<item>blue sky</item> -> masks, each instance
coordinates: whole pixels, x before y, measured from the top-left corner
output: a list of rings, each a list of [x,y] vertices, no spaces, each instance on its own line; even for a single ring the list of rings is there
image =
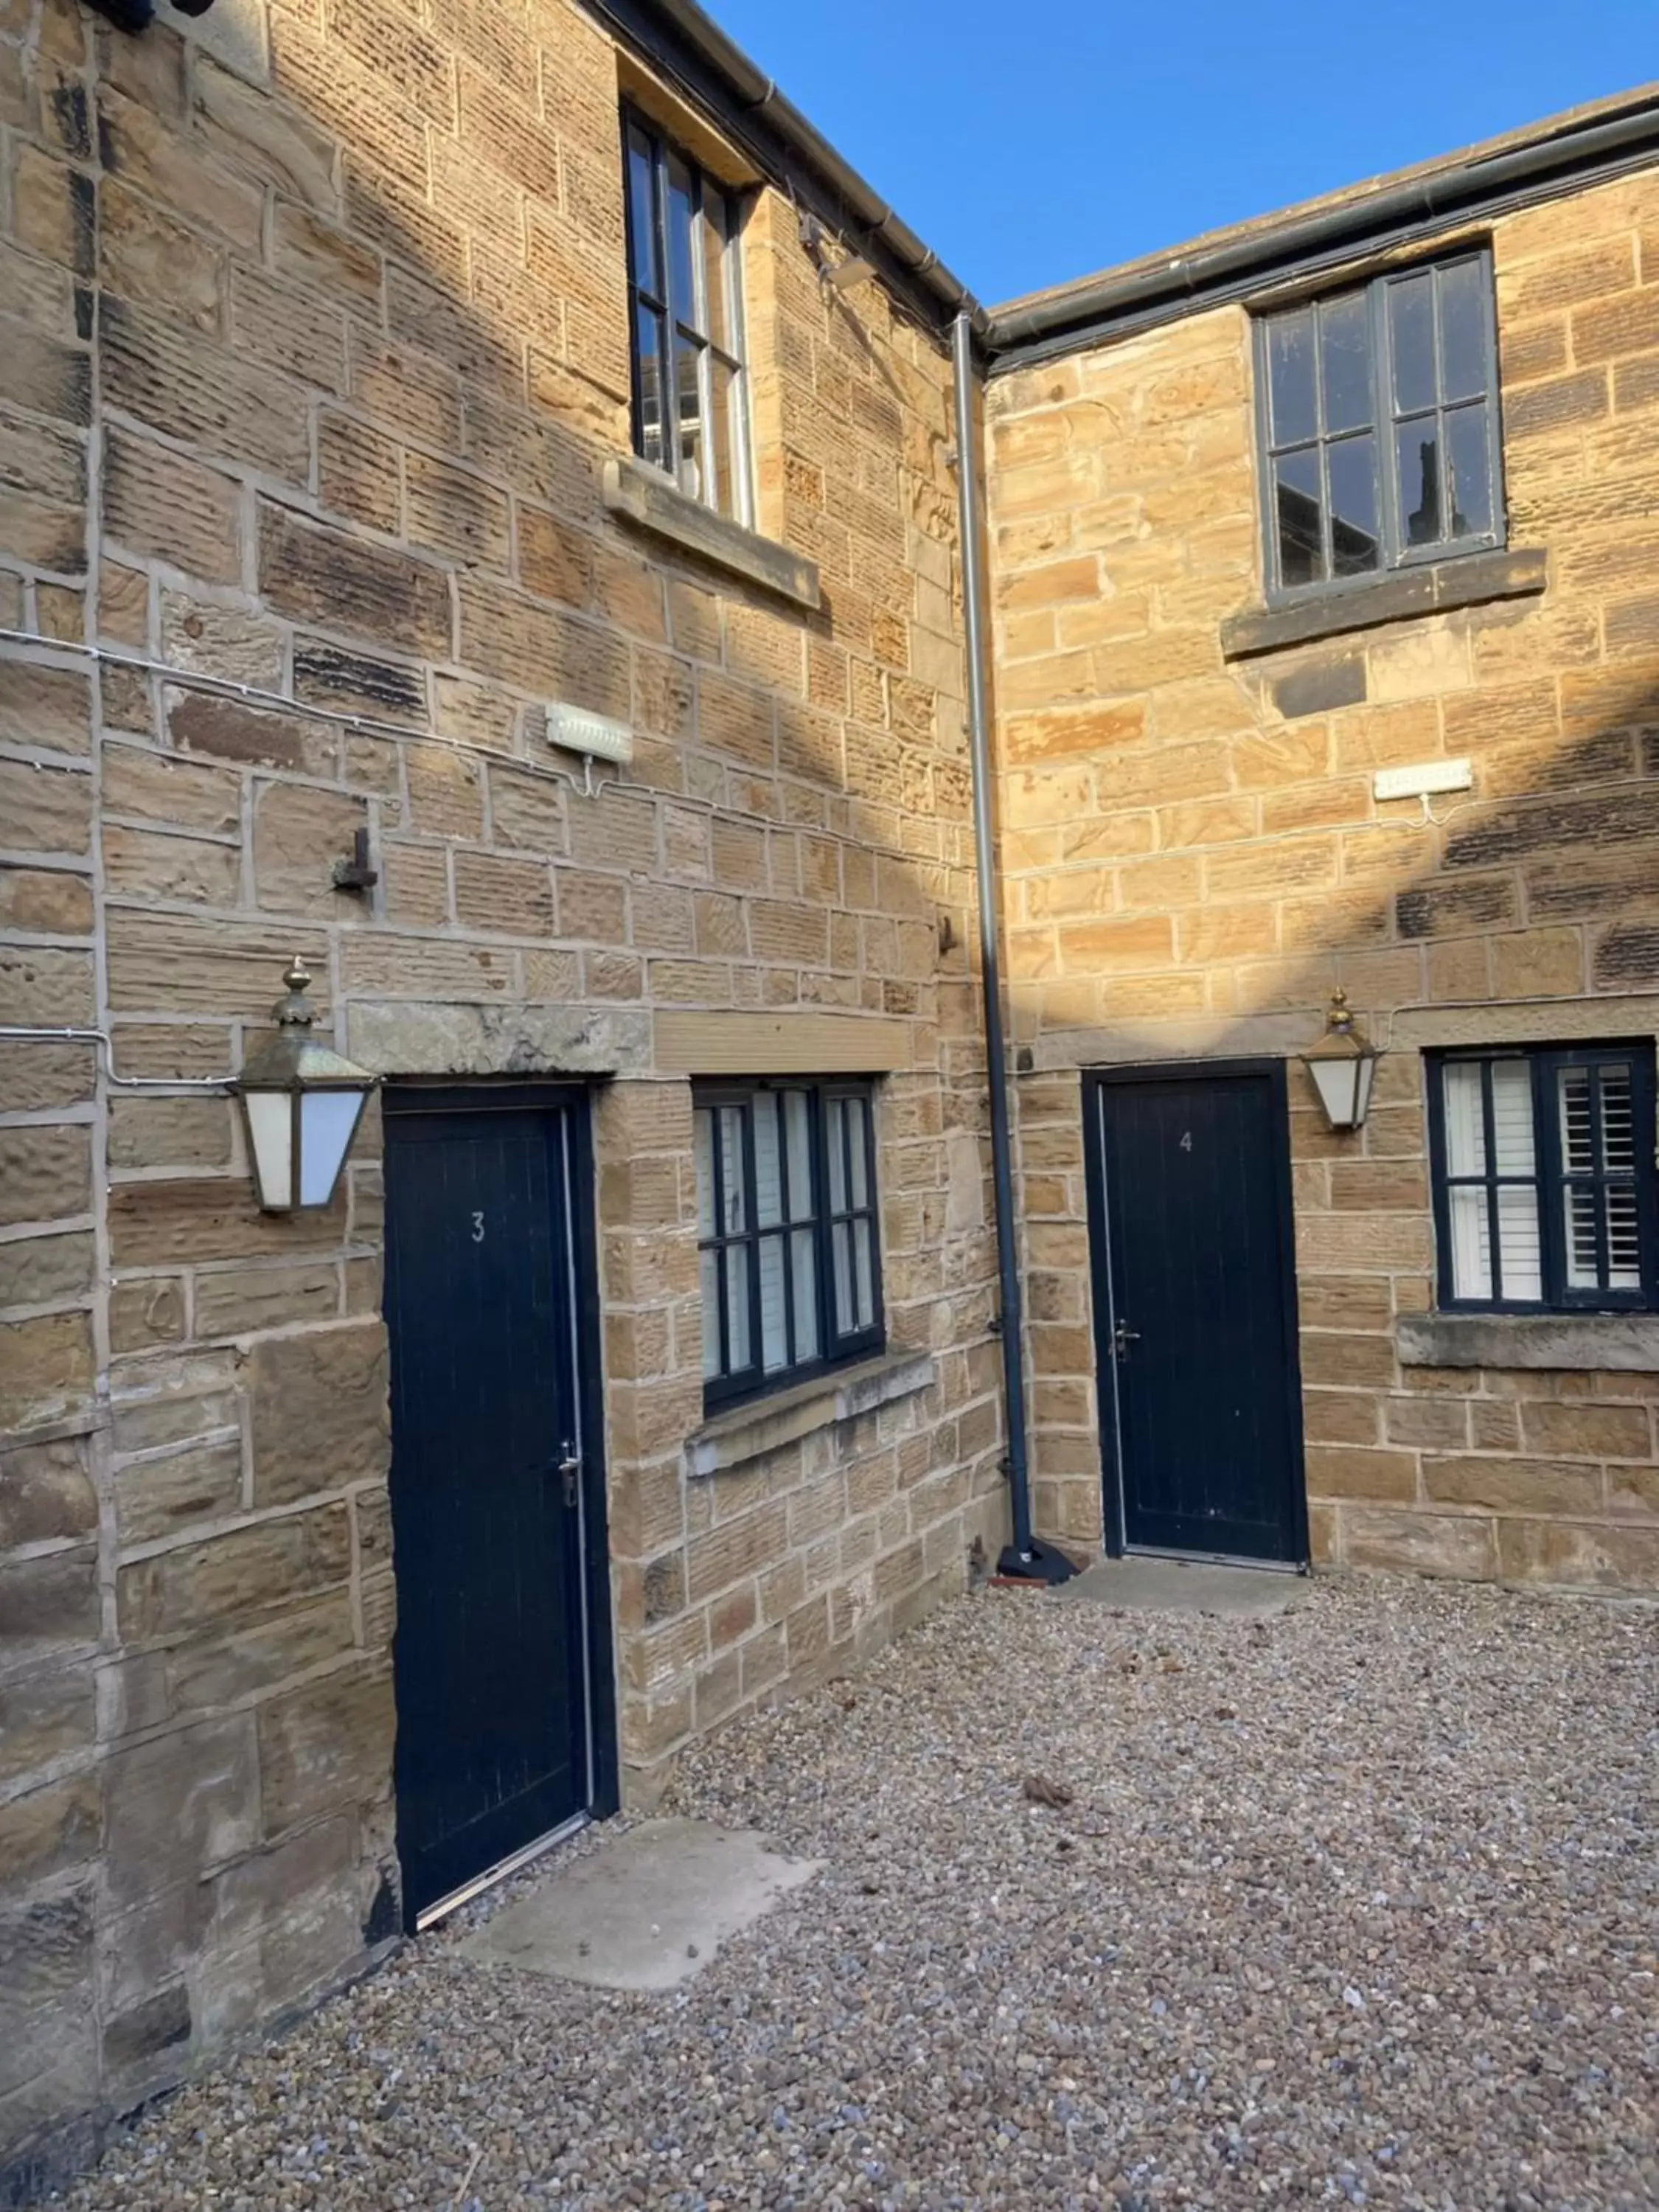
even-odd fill
[[[1659,23],[1650,0],[1485,0],[1461,7],[1407,0],[1382,10],[1342,0],[1280,0],[1270,9],[1221,0],[1103,6],[1098,0],[703,0],[722,25],[973,290],[988,303],[1182,241],[1194,234],[1436,155],[1659,75]]]

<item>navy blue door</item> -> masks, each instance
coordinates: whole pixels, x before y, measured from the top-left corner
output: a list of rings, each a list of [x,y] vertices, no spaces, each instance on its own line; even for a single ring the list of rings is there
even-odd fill
[[[580,1106],[526,1110],[394,1091],[387,1094],[386,1315],[390,1336],[392,1437],[391,1488],[398,1593],[396,1650],[398,1837],[410,1923],[422,1911],[588,1807],[591,1783],[583,1611],[583,1403],[575,1361],[582,1298],[576,1260]]]
[[[1301,1564],[1306,1549],[1287,1116],[1283,1062],[1267,1061],[1098,1073],[1085,1086],[1095,1318],[1109,1547]]]

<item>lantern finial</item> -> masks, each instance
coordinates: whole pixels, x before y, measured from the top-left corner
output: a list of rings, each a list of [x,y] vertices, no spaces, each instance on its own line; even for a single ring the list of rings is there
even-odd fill
[[[272,1018],[279,1026],[310,1026],[314,1019],[313,1009],[304,995],[313,979],[301,955],[295,952],[283,978],[287,988],[286,995],[272,1008]]]

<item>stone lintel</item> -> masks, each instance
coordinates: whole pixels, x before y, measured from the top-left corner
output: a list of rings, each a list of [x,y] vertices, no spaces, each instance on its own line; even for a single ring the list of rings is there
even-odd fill
[[[1610,1314],[1530,1316],[1495,1314],[1409,1314],[1396,1319],[1395,1333],[1398,1355],[1402,1365],[1501,1370],[1659,1372],[1659,1316]]]
[[[1227,660],[1243,659],[1372,627],[1498,600],[1541,594],[1547,582],[1547,554],[1540,548],[1468,554],[1364,580],[1285,605],[1251,611],[1232,617],[1221,624],[1222,653]]]
[[[1127,1020],[1108,1026],[1049,1030],[1030,1041],[1031,1066],[1019,1071],[1027,1075],[1094,1066],[1239,1058],[1292,1056],[1305,1051],[1320,1035],[1320,1011],[1311,1005],[1306,1012],[1204,1016],[1169,1020]]]
[[[1649,994],[1607,994],[1591,997],[1398,1009],[1392,1019],[1392,1041],[1396,1048],[1533,1043],[1554,1044],[1574,1039],[1609,1040],[1651,1037],[1659,1027],[1659,1003]]]
[[[516,1004],[490,1005],[408,1000],[353,1000],[349,1012],[349,1055],[378,1073],[388,1075],[498,1075],[540,1076],[635,1074],[648,1072],[652,1061],[649,1015],[636,1010]]]
[[[896,1351],[717,1414],[685,1441],[686,1471],[694,1477],[708,1477],[745,1464],[823,1428],[866,1414],[900,1397],[930,1388],[937,1380],[937,1364],[931,1352]]]
[[[635,461],[613,459],[605,463],[602,493],[606,508],[653,536],[662,538],[810,611],[817,611],[823,603],[817,564],[685,495],[659,471]]]

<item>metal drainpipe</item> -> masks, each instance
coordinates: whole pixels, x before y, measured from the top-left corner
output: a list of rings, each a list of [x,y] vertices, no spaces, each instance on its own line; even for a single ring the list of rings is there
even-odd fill
[[[971,781],[1000,1303],[1000,1331],[1008,1445],[1006,1464],[1011,1494],[1013,1541],[1000,1556],[1000,1576],[1036,1584],[1064,1582],[1076,1571],[1072,1562],[1032,1534],[1024,1382],[1022,1300],[1017,1249],[1000,982],[994,842],[993,831],[983,610],[983,543],[973,398],[972,319],[962,311],[954,319],[952,339]]]

